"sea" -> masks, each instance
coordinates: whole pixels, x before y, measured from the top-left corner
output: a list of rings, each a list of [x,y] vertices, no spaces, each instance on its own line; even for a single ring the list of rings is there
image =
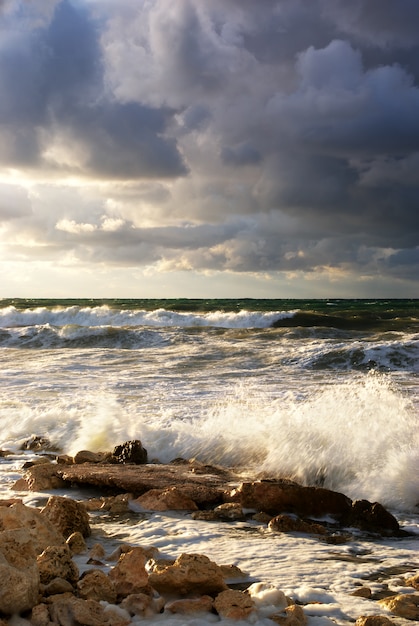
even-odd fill
[[[403,580],[419,571],[419,299],[333,299],[311,300],[265,299],[115,299],[92,300],[2,299],[0,303],[0,449],[10,453],[0,459],[0,498],[21,497],[28,505],[41,506],[49,494],[16,492],[13,487],[32,451],[24,449],[32,437],[46,438],[54,449],[73,456],[79,450],[106,451],[127,440],[140,439],[152,460],[165,463],[179,457],[232,468],[246,476],[270,478],[286,477],[307,485],[320,485],[344,493],[351,498],[380,502],[396,516],[407,536],[399,538],[370,537],[354,530],[349,542],[335,546],[303,534],[275,534],[259,522],[208,522],[193,520],[187,512],[133,512],[128,516],[96,517],[94,528],[110,546],[120,542],[157,547],[163,557],[175,558],[183,552],[205,554],[219,564],[235,564],[246,574],[246,580],[279,589],[304,606],[309,626],[353,624],[360,615],[390,614],[376,602],[381,595],[414,592]],[[138,622],[203,625],[220,622],[216,615],[186,617],[164,614]],[[257,613],[242,623],[272,626],[268,608],[261,601]],[[350,595],[361,585],[371,588],[372,599]],[[413,623],[391,615],[396,625]],[[88,497],[75,491],[71,497]]]

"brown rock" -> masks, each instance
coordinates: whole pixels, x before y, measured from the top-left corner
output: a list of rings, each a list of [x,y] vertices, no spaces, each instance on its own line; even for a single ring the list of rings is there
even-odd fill
[[[262,481],[242,483],[238,489],[232,492],[232,496],[238,496],[241,504],[245,508],[255,509],[275,516],[281,513],[292,513],[302,517],[319,516],[330,514],[340,518],[347,516],[351,510],[352,501],[343,494],[318,487],[306,487],[287,480]]]
[[[131,594],[140,593],[150,593],[150,587],[148,581],[148,574],[145,567],[147,561],[143,549],[134,547],[129,552],[123,553],[120,557],[118,562],[115,567],[110,570],[109,576],[114,585],[118,597],[125,597]]]
[[[83,536],[81,532],[77,531],[72,533],[67,539],[66,542],[69,547],[71,552],[73,555],[86,553],[87,549],[86,543]]]
[[[77,566],[72,559],[70,548],[65,544],[62,546],[52,546],[48,547],[38,556],[37,560],[41,582],[46,585],[56,578],[61,578],[68,581],[72,584],[76,583],[79,577],[79,572]]]
[[[353,596],[365,598],[369,599],[372,595],[372,592],[370,588],[366,587],[360,587],[353,591],[350,595]]]
[[[106,497],[102,499],[102,503],[100,509],[108,511],[113,514],[117,514],[126,513],[130,511],[130,504],[133,499],[133,494],[119,494],[115,496]]]
[[[58,596],[54,598],[49,607],[50,618],[53,623],[62,626],[74,626],[75,624],[87,626],[104,626],[108,622],[103,608],[99,603],[94,600],[85,600],[71,596]]]
[[[147,450],[142,445],[141,441],[137,440],[129,441],[115,447],[112,454],[112,461],[117,463],[128,464],[146,464],[148,460]]]
[[[89,555],[90,559],[99,560],[104,558],[105,556],[105,551],[104,547],[100,544],[99,543],[95,543],[92,547],[89,552]]]
[[[85,537],[90,536],[91,532],[88,515],[83,505],[69,498],[58,496],[51,496],[45,506],[40,513],[45,517],[61,532],[66,540],[73,532],[80,532]]]
[[[407,587],[408,586],[415,588],[417,590],[419,590],[419,573],[407,579],[406,579],[405,583]]]
[[[88,463],[98,463],[103,462],[106,458],[106,454],[102,452],[97,453],[85,450],[84,450],[76,453],[77,454],[73,457],[73,461],[75,464]]]
[[[214,513],[216,513],[218,519],[226,521],[240,521],[245,520],[245,515],[241,506],[239,503],[229,502],[230,503],[225,503],[218,506],[214,509]]]
[[[193,614],[207,612],[211,612],[213,607],[213,598],[207,595],[196,598],[192,598],[173,600],[165,605],[165,610],[175,614]]]
[[[176,560],[173,565],[169,565],[150,573],[149,577],[149,581],[153,588],[162,593],[181,595],[195,594],[198,595],[215,595],[223,590],[227,589],[221,568],[207,557],[203,555],[195,554],[182,554]]]
[[[99,601],[105,601],[112,604],[117,602],[117,594],[113,582],[103,571],[95,569],[86,572],[80,579],[77,584],[78,593],[81,598],[86,599],[93,599]]]
[[[41,585],[41,591],[44,597],[67,593],[74,593],[74,588],[70,582],[62,578],[56,577],[52,581],[45,585]]]
[[[365,499],[353,502],[351,510],[348,515],[344,520],[345,525],[355,527],[365,531],[387,535],[397,535],[400,531],[399,525],[395,517],[390,513],[379,503],[371,503]]]
[[[133,594],[128,596],[122,601],[120,606],[127,611],[131,616],[137,615],[143,617],[151,617],[161,612],[164,606],[164,599],[159,596],[154,597],[152,595],[141,593]]]
[[[268,528],[273,532],[296,532],[315,535],[326,535],[327,531],[325,527],[319,524],[305,521],[293,516],[284,514],[280,514],[269,521]]]
[[[40,554],[46,547],[56,545],[64,545],[64,539],[60,532],[53,526],[53,524],[36,509],[31,507],[26,506],[21,503],[17,503],[9,507],[0,507],[0,530],[9,530],[22,528],[26,528],[30,535],[35,553]]]
[[[36,560],[36,555],[32,543],[31,535],[27,529],[4,530],[0,535],[0,613],[5,614],[14,614],[29,610],[38,602],[39,584],[40,580]]]
[[[283,613],[278,613],[271,616],[270,615],[270,619],[276,623],[280,624],[282,626],[305,626],[307,623],[307,618],[301,606],[293,604],[288,606]]]
[[[32,608],[30,622],[32,626],[49,626],[50,622],[49,610],[46,604],[38,604]]]
[[[65,483],[57,474],[57,465],[50,463],[46,464],[36,465],[30,468],[25,472],[24,476],[27,486],[30,491],[48,491],[54,489],[61,489],[65,487]],[[17,490],[17,484],[13,487]]]
[[[228,589],[218,594],[214,602],[214,607],[221,618],[240,620],[246,619],[249,615],[255,611],[255,605],[251,597],[244,592],[236,590]]]
[[[172,487],[165,489],[154,489],[147,492],[143,495],[133,501],[133,505],[139,505],[144,509],[157,511],[176,510],[185,510],[196,511],[198,508],[195,502],[185,495],[176,487]]]
[[[394,622],[393,622],[388,618],[384,616],[376,615],[371,616],[359,616],[355,623],[355,626],[394,626]]]
[[[397,616],[412,620],[419,620],[419,595],[415,594],[399,594],[401,595],[392,596],[382,599],[378,603]]]

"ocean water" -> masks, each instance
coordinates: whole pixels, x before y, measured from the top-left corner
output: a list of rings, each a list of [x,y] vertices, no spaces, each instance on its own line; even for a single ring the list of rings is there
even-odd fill
[[[225,465],[256,476],[289,477],[308,485],[320,484],[352,497],[378,501],[391,510],[412,536],[404,539],[374,540],[359,536],[347,545],[333,546],[302,536],[275,535],[252,523],[218,524],[193,521],[187,515],[149,514],[146,520],[106,520],[106,533],[110,540],[157,546],[165,556],[175,557],[182,552],[201,552],[220,563],[235,563],[253,579],[274,585],[304,604],[310,626],[352,623],[360,614],[386,614],[374,601],[351,597],[350,592],[363,583],[378,593],[385,585],[408,592],[399,576],[418,571],[419,523],[419,300],[242,300],[0,300],[0,448],[14,452],[0,462],[0,485],[4,498],[14,494],[12,487],[28,454],[19,448],[32,435],[47,437],[56,448],[71,455],[81,449],[108,450],[129,439],[141,439],[151,459],[167,462],[178,457]],[[149,622],[207,624],[216,617],[183,619],[162,615]],[[261,612],[248,623],[272,624]],[[37,494],[20,494],[29,504]]]

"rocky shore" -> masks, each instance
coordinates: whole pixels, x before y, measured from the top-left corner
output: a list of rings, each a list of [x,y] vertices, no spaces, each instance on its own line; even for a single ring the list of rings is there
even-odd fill
[[[38,441],[39,457],[24,468],[22,477],[15,485],[15,491],[52,492],[65,489],[66,497],[51,494],[46,505],[40,508],[24,505],[18,498],[0,501],[0,625],[15,620],[16,616],[34,626],[124,626],[160,615],[208,615],[213,620],[248,620],[251,624],[262,618],[287,626],[299,626],[308,623],[304,608],[271,584],[246,582],[246,575],[235,566],[219,565],[203,554],[182,554],[173,560],[163,559],[155,547],[122,544],[109,555],[100,543],[91,544],[91,516],[98,511],[121,513],[132,511],[182,511],[196,520],[225,521],[251,520],[265,526],[273,533],[303,533],[327,543],[342,544],[351,540],[353,531],[368,534],[371,538],[402,537],[407,534],[393,515],[380,504],[366,501],[353,501],[343,494],[320,487],[306,487],[289,480],[254,479],[237,474],[229,469],[178,459],[169,464],[150,463],[140,441],[127,442],[108,453],[79,452],[74,458],[45,452],[46,442]],[[378,599],[383,615],[358,616],[357,626],[385,626],[392,623],[391,614],[410,620],[419,620],[419,595],[411,590],[419,590],[419,573],[405,580],[407,592]],[[95,497],[76,500],[70,496],[73,486],[95,492]],[[372,594],[367,587],[358,587],[353,594],[365,597]],[[83,572],[76,563],[83,561]]]

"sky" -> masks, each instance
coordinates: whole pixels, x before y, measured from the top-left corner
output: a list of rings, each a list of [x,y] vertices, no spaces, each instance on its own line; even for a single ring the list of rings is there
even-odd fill
[[[419,0],[139,0],[0,0],[0,297],[239,297],[270,298],[419,297]]]

